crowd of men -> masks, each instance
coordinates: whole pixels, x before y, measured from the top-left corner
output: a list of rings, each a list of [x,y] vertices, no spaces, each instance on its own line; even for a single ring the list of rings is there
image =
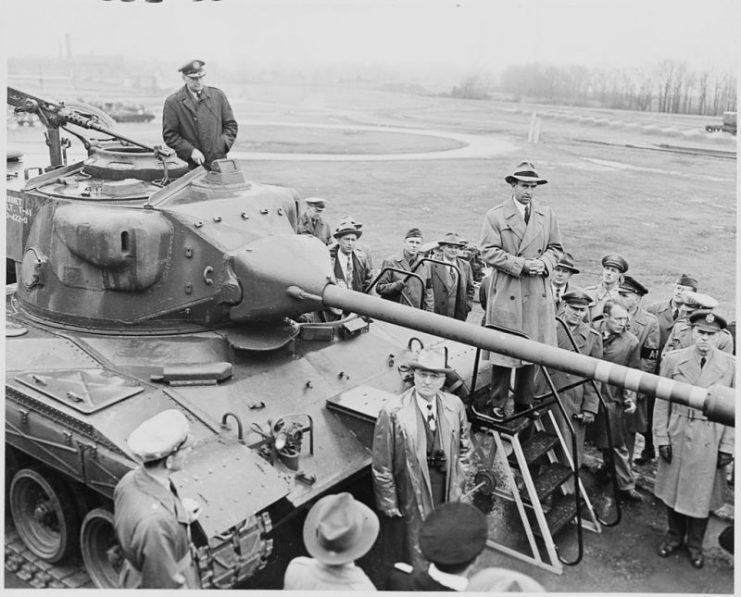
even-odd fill
[[[531,579],[508,570],[487,569],[468,577],[487,540],[487,518],[468,502],[475,461],[468,410],[459,397],[445,391],[447,376],[453,373],[441,348],[423,348],[410,364],[414,384],[381,407],[374,429],[372,471],[377,513],[347,493],[325,496],[312,507],[305,520],[303,539],[308,556],[293,559],[285,572],[285,589],[372,590],[376,588],[356,562],[381,540],[385,556],[399,562],[391,571],[383,588],[391,590],[543,590]],[[546,183],[530,162],[522,162],[505,178],[511,192],[485,214],[478,250],[489,271],[481,284],[482,324],[526,334],[531,339],[701,387],[735,386],[733,340],[713,298],[697,292],[699,284],[692,276],[680,275],[670,301],[642,307],[647,288],[628,272],[629,264],[620,254],[605,255],[599,284],[581,289],[571,283],[578,271],[573,255],[565,251],[555,212],[533,198],[537,187]],[[692,567],[703,567],[703,541],[709,513],[721,505],[725,470],[734,454],[734,429],[707,419],[699,409],[667,402],[610,384],[582,383],[572,373],[554,372],[555,387],[567,387],[560,396],[577,435],[577,456],[588,440],[602,450],[604,467],[597,472],[605,478],[615,474],[621,500],[639,501],[632,464],[637,433],[644,436],[644,449],[634,462],[644,464],[659,456],[655,494],[666,506],[668,531],[657,552],[663,558],[686,546]],[[115,528],[126,560],[120,582],[126,588],[192,588],[198,585],[190,549],[190,526],[201,512],[198,503],[179,497],[168,476],[182,467],[188,444],[188,422],[181,413],[172,409],[144,422],[128,437],[128,446],[143,464],[120,480],[115,492]],[[441,253],[432,261],[422,258],[423,233],[416,226],[406,233],[399,255],[384,259],[372,289],[375,272],[368,250],[358,245],[363,226],[347,215],[333,231],[322,216],[328,201],[310,197],[298,222],[298,233],[314,235],[327,245],[336,282],[358,292],[375,292],[384,298],[466,321],[475,298],[472,265],[458,254],[465,243],[452,231],[437,242]],[[193,60],[180,69],[186,85],[166,100],[163,121],[164,141],[194,168],[225,156],[237,136],[237,126],[225,95],[217,89],[203,86],[204,61]],[[544,387],[535,365],[512,357],[492,353],[491,393],[471,406],[474,413],[494,422],[504,421],[510,402],[514,413],[529,411]]]

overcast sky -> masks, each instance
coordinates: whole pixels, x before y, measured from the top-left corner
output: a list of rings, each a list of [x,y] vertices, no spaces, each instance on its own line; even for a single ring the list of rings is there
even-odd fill
[[[0,0],[7,56],[59,56],[64,46],[64,32],[70,32],[73,54],[123,54],[138,58],[154,56],[167,60],[195,57],[232,67],[244,61],[266,63],[313,64],[347,61],[405,65],[428,65],[440,64],[489,69],[532,61],[546,61],[557,64],[638,66],[666,59],[683,60],[698,68],[714,66],[722,70],[734,68],[739,53],[738,0],[298,0],[164,0],[158,5],[139,0]]]

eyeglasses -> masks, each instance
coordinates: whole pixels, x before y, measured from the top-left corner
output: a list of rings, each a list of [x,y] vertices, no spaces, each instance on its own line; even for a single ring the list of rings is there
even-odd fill
[[[416,370],[414,374],[423,379],[441,379],[446,374],[437,372],[427,371],[422,371]]]

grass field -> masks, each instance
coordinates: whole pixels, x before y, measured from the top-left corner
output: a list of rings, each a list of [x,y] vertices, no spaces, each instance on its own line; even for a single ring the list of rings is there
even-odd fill
[[[598,281],[601,257],[608,252],[619,252],[630,262],[630,273],[651,289],[644,302],[668,299],[674,279],[683,272],[697,276],[702,290],[719,299],[719,312],[735,320],[736,272],[736,159],[706,155],[691,155],[657,150],[660,145],[736,149],[726,138],[680,138],[659,128],[647,134],[635,125],[655,121],[663,127],[702,127],[705,118],[566,108],[575,120],[544,118],[538,145],[526,142],[531,113],[520,104],[427,97],[365,89],[265,86],[228,89],[241,130],[234,151],[283,153],[295,159],[251,159],[246,168],[251,179],[295,187],[303,197],[320,196],[331,201],[325,215],[332,226],[349,213],[364,224],[364,239],[376,261],[399,250],[405,231],[414,225],[421,228],[427,240],[434,240],[451,230],[476,243],[485,211],[508,196],[509,188],[503,179],[520,159],[531,159],[549,183],[539,188],[536,196],[555,209],[567,250],[574,254],[581,272],[572,282],[585,286]],[[462,143],[448,136],[459,132],[505,142],[503,151],[456,160],[444,153]],[[150,124],[119,125],[123,133],[147,142],[161,142],[158,119]],[[9,130],[8,144],[42,138],[40,129]],[[575,119],[581,115],[612,118],[622,126],[596,125]],[[429,159],[383,159],[383,153],[411,154],[430,152]],[[383,131],[383,127],[410,127],[409,135]],[[302,159],[302,154],[327,153],[327,159]],[[370,160],[343,158],[344,154],[367,154]],[[562,108],[533,106],[540,114]],[[152,99],[149,107],[161,110],[161,104]],[[379,127],[374,131],[360,129],[361,125]]]

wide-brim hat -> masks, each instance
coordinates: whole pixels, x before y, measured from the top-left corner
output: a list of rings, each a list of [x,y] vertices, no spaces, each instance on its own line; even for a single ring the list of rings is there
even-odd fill
[[[191,78],[199,78],[204,77],[206,73],[204,68],[205,62],[201,60],[197,59],[190,61],[177,70],[183,74]]]
[[[514,184],[518,181],[525,182],[533,182],[539,185],[546,184],[547,180],[543,179],[538,175],[532,162],[524,161],[517,165],[511,174],[505,177],[505,181],[510,184]]]
[[[440,505],[431,512],[423,522],[419,532],[418,539],[419,547],[423,555],[430,561],[436,564],[457,565],[466,563],[477,557],[483,550],[486,545],[488,533],[486,516],[477,508],[473,505],[461,502],[449,502]]]
[[[727,327],[727,323],[725,319],[712,311],[703,309],[695,312],[689,317],[689,322],[693,327],[704,331],[713,332],[718,332]]]
[[[555,267],[559,267],[570,271],[575,274],[580,273],[580,270],[575,267],[575,260],[572,254],[565,252],[556,264]]]
[[[438,245],[442,246],[443,245],[455,246],[460,248],[466,246],[466,243],[460,239],[460,237],[454,232],[449,232],[440,240],[438,240]]]
[[[132,453],[144,463],[155,461],[166,457],[187,444],[189,437],[189,424],[183,413],[175,409],[167,409],[146,420],[131,432],[126,441]]]
[[[409,369],[416,370],[421,370],[442,373],[454,373],[454,369],[447,367],[446,357],[443,349],[439,348],[425,348],[419,352],[415,360],[408,364]]]
[[[354,226],[338,226],[338,227],[333,234],[334,239],[338,239],[348,234],[355,234],[357,238],[361,237],[363,233],[360,229]]]
[[[309,511],[303,526],[303,536],[304,544],[309,554],[320,562],[330,565],[340,565],[352,562],[366,554],[375,543],[379,530],[379,520],[376,514],[366,505],[355,500],[351,494],[346,492],[322,497]]]

